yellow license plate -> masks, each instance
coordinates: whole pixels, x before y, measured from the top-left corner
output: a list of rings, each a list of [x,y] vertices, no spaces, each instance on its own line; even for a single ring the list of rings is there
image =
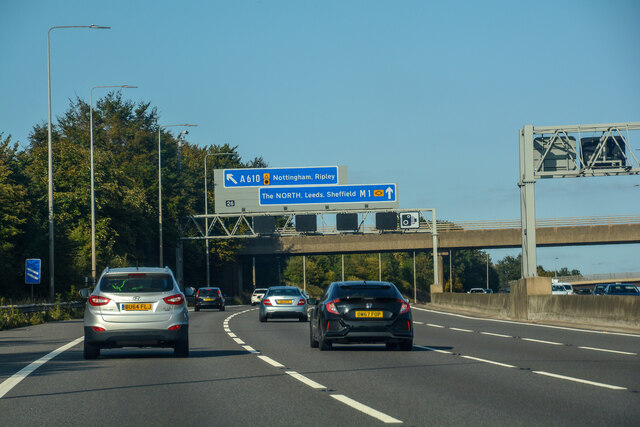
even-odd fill
[[[292,304],[292,300],[288,299],[290,300],[277,300],[277,303],[280,304]]]
[[[123,304],[122,306],[124,311],[150,311],[152,308],[152,304],[148,303],[137,303],[133,304]]]
[[[383,312],[381,311],[356,311],[355,313],[355,317],[358,318],[382,318],[383,316]]]
[[[209,301],[213,301],[213,298],[204,298],[204,301],[211,302]]]

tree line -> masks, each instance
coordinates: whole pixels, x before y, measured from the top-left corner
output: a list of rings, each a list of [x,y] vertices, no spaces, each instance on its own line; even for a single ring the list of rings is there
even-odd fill
[[[202,146],[183,141],[160,125],[157,109],[145,102],[136,103],[122,99],[120,92],[114,91],[97,101],[93,113],[97,276],[105,266],[155,266],[159,262],[158,191],[158,130],[161,136],[163,241],[165,265],[175,266],[175,249],[185,226],[186,216],[204,213],[204,159],[207,154],[230,153],[235,155],[211,156],[207,161],[210,171],[217,168],[253,168],[268,167],[262,156],[243,162],[235,146],[210,144]],[[24,272],[26,258],[40,258],[42,262],[41,284],[35,287],[36,296],[48,296],[49,246],[48,213],[48,138],[47,123],[34,124],[26,145],[21,147],[0,129],[0,271],[4,272],[0,285],[0,296],[14,298],[27,297]],[[63,293],[73,287],[80,288],[91,274],[90,137],[89,104],[78,98],[70,101],[67,109],[52,126],[56,292]],[[396,283],[405,294],[413,295],[413,257],[411,253],[345,255],[345,279],[377,280],[379,276],[379,261],[382,266],[382,278]],[[452,273],[445,264],[445,282],[451,277],[456,292],[486,285],[487,253],[477,250],[459,250],[454,253]],[[278,257],[278,262],[262,261],[259,284],[263,286],[288,283],[303,285],[302,257]],[[332,281],[342,279],[342,258],[338,255],[307,256],[306,279],[314,293],[319,293]],[[205,257],[203,244],[184,245],[184,282],[203,285]],[[211,272],[213,276],[234,260],[243,243],[240,239],[213,240],[210,246]],[[495,290],[521,275],[519,258],[507,257],[494,264],[489,261],[489,285]],[[424,291],[433,280],[433,262],[430,253],[416,253],[416,280]],[[215,195],[211,181],[208,185],[208,203],[213,207]]]
[[[123,100],[119,92],[112,92],[97,102],[93,110],[97,275],[105,267],[157,265],[159,261],[158,152],[159,115],[149,103],[135,103]],[[36,295],[44,296],[48,293],[49,249],[48,212],[48,139],[47,122],[33,126],[26,147],[21,148],[0,130],[0,271],[4,272],[0,285],[0,296],[17,297],[26,295],[24,280],[25,259],[39,257],[42,261],[42,283],[36,286]],[[55,291],[62,293],[73,285],[78,288],[91,273],[90,138],[89,104],[78,98],[69,102],[68,110],[52,126],[55,244]],[[168,129],[161,129],[163,241],[165,264],[172,265],[184,217],[204,212],[204,158],[207,153],[235,153],[235,156],[213,156],[208,159],[208,167],[215,168],[265,167],[266,163],[259,157],[243,162],[235,148],[227,144],[199,146],[183,141],[178,145],[177,137]],[[212,245],[212,259],[214,266],[230,261],[235,256],[239,242],[225,241]],[[195,273],[195,269],[204,264],[204,255],[199,248],[185,246],[185,258],[194,261],[185,264],[185,276]],[[209,185],[208,201],[214,202],[213,186]]]

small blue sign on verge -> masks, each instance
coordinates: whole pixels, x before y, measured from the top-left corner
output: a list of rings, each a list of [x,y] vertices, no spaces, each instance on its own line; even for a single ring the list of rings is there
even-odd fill
[[[40,284],[41,276],[41,259],[26,259],[25,278],[25,284]]]

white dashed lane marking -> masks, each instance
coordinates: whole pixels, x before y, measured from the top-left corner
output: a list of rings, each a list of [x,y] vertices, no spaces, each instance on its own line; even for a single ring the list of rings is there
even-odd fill
[[[330,394],[331,397],[363,413],[379,420],[385,423],[403,423],[401,421],[341,394]],[[326,387],[295,371],[288,370],[284,372],[291,377],[315,390],[320,390],[327,391]],[[275,368],[286,368],[283,364],[269,357],[262,354],[248,345],[243,345],[243,348],[250,353],[256,354],[257,357]],[[223,324],[225,332],[236,342],[240,344],[246,344],[231,331],[228,325],[230,319],[236,316],[254,310],[251,309],[233,314],[226,319]]]

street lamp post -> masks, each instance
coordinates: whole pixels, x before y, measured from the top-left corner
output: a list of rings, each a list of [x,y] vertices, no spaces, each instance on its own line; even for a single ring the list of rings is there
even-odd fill
[[[209,233],[208,216],[208,201],[207,178],[207,157],[212,156],[232,156],[237,153],[210,153],[205,155],[204,164],[204,193],[205,215],[205,237],[206,259],[206,273],[207,287],[211,286],[210,285],[210,267],[209,248],[208,231]]]
[[[162,267],[164,262],[163,259],[163,244],[162,211],[162,192],[161,169],[161,129],[168,127],[195,127],[198,125],[192,124],[176,124],[172,125],[158,125],[158,174],[159,196],[158,204],[159,208],[159,266]]]
[[[49,28],[47,35],[47,64],[48,86],[48,211],[49,233],[49,265],[50,287],[50,298],[52,301],[55,297],[54,272],[54,219],[53,196],[53,177],[52,154],[52,120],[51,97],[51,83],[50,60],[50,35],[52,30],[57,29],[70,29],[77,28],[100,29],[111,29],[107,26],[87,25],[89,26],[54,26]]]
[[[92,256],[92,275],[93,287],[96,283],[96,255],[95,232],[95,212],[94,171],[94,145],[93,130],[92,101],[92,93],[94,89],[99,88],[137,88],[137,86],[123,85],[108,85],[104,86],[95,86],[91,88],[90,93],[90,165],[91,199],[91,234]]]

